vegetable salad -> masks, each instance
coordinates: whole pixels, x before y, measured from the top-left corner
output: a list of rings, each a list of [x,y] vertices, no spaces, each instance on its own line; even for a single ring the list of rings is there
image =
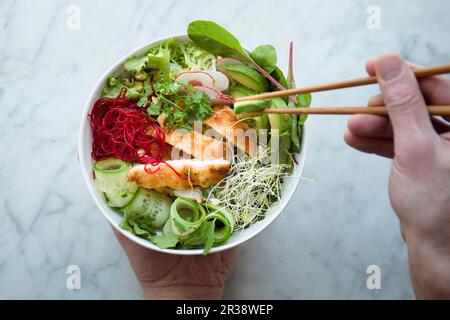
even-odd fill
[[[237,39],[228,31],[211,21],[195,21],[189,24],[187,32],[191,41],[168,40],[148,50],[145,54],[129,57],[120,72],[109,77],[104,86],[102,96],[95,102],[89,115],[93,135],[92,152],[94,177],[98,190],[103,193],[106,203],[123,215],[122,228],[163,248],[203,248],[206,255],[213,247],[227,242],[233,234],[264,218],[267,211],[281,199],[283,178],[290,174],[296,164],[295,154],[300,152],[302,130],[306,116],[271,114],[255,116],[250,113],[267,108],[294,108],[309,107],[312,95],[306,94],[282,98],[235,103],[236,98],[295,87],[291,44],[288,71],[285,75],[277,65],[276,49],[270,45],[262,45],[249,52],[244,50]]]

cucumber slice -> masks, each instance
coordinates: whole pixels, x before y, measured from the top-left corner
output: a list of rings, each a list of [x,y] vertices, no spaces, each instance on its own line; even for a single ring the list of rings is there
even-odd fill
[[[120,208],[128,204],[134,196],[138,188],[136,183],[128,181],[128,171],[132,165],[119,159],[110,158],[95,163],[93,168],[95,175],[95,181],[99,190],[104,193],[108,206]]]
[[[97,161],[94,165],[94,169],[96,172],[107,173],[116,173],[121,172],[130,168],[131,166],[130,164],[126,162],[119,159],[113,158],[109,158],[105,160]]]
[[[142,188],[139,189],[135,196],[132,200],[123,210],[127,217],[127,219],[142,227],[146,227],[151,226],[151,227],[160,228],[165,224],[169,217],[170,212],[170,208],[173,202],[171,198],[156,191]]]

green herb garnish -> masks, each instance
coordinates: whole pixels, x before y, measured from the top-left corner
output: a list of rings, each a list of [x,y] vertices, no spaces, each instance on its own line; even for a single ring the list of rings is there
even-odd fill
[[[212,113],[211,103],[209,97],[205,93],[198,91],[191,85],[179,85],[175,83],[167,82],[155,83],[154,87],[156,97],[150,98],[144,97],[139,100],[138,105],[143,107],[147,106],[147,113],[153,117],[162,113],[165,117],[166,126],[171,129],[183,128],[181,129],[191,130],[195,121],[202,121],[209,117]]]

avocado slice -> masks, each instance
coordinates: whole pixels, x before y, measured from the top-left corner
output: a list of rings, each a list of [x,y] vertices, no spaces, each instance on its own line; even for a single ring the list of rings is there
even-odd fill
[[[279,164],[289,164],[291,160],[290,158],[289,151],[291,147],[291,119],[290,115],[282,114],[268,114],[271,129],[279,129]],[[271,108],[286,108],[287,106],[285,102],[282,98],[271,99]],[[273,139],[275,137],[271,137],[271,144]]]
[[[282,114],[268,114],[270,125],[271,128],[280,130],[280,135],[286,132],[290,133],[290,128],[291,122],[290,115]],[[276,99],[271,99],[271,108],[286,108],[287,106],[283,99],[281,98],[274,98]]]
[[[257,93],[253,90],[240,85],[236,85],[230,89],[230,93],[232,97],[237,98],[248,96],[256,94]]]
[[[237,85],[230,89],[230,93],[234,98],[238,98],[253,95],[257,93],[253,90],[240,85]],[[255,128],[260,129],[270,129],[270,125],[268,116],[265,113],[264,115],[256,117],[253,118],[255,122]],[[239,112],[239,107],[238,109],[238,114]],[[244,112],[246,111],[242,111],[240,112]],[[241,107],[242,109],[242,104]],[[244,108],[245,110],[245,105]]]
[[[251,67],[243,65],[237,64],[230,64],[226,69],[228,75],[239,83],[248,88],[256,91],[257,92],[264,92],[268,90],[268,84],[264,76],[255,69]]]
[[[234,103],[234,110],[235,114],[237,114],[249,112],[254,112],[262,110],[269,107],[271,103],[271,100],[256,100],[254,101],[248,101],[238,102]]]
[[[291,141],[290,136],[288,132],[283,132],[285,133],[280,133],[278,137],[279,139],[278,146],[278,150],[272,150],[272,152],[278,152],[278,160],[280,164],[289,164],[291,160],[289,152],[289,150],[291,146]],[[275,136],[272,136],[269,143],[270,148],[274,144],[273,141],[275,138]]]
[[[258,129],[270,129],[270,124],[269,119],[267,114],[262,114],[264,115],[260,116],[254,118],[255,122],[255,127]]]
[[[289,133],[286,132],[280,136],[280,144],[279,142],[280,149],[279,160],[281,164],[289,164],[290,159],[289,150],[291,146],[291,139]]]

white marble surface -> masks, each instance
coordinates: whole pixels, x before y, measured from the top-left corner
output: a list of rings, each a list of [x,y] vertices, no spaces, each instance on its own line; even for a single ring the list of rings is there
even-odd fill
[[[365,59],[387,50],[398,51],[407,58],[425,64],[449,62],[450,44],[447,40],[450,22],[447,16],[450,6],[449,1],[274,1],[202,0],[193,1],[26,1],[1,0],[0,8],[0,298],[142,298],[142,294],[124,254],[112,234],[106,221],[95,207],[82,181],[77,161],[77,135],[81,111],[88,94],[97,79],[110,64],[130,50],[155,38],[184,32],[189,21],[200,18],[215,20],[236,34],[243,44],[250,48],[263,43],[272,43],[278,49],[281,66],[285,68],[288,42],[292,39],[296,45],[296,71],[298,84],[308,84],[363,76]],[[226,289],[225,298],[340,298],[414,298],[409,281],[405,248],[399,235],[398,222],[390,207],[386,189],[390,161],[358,153],[345,146],[342,138],[346,125],[346,117],[314,117],[309,120],[309,149],[305,176],[318,179],[321,183],[303,182],[282,217],[261,234],[241,247]],[[314,105],[362,105],[378,88],[372,87],[313,95]],[[80,265],[82,274],[82,289],[71,291],[66,289],[66,267],[72,264]],[[382,272],[382,289],[371,291],[366,288],[366,267],[372,264],[380,265]],[[381,7],[381,30],[367,30],[367,7],[373,4]],[[81,30],[69,30],[66,25],[67,9],[72,3],[81,9]]]

